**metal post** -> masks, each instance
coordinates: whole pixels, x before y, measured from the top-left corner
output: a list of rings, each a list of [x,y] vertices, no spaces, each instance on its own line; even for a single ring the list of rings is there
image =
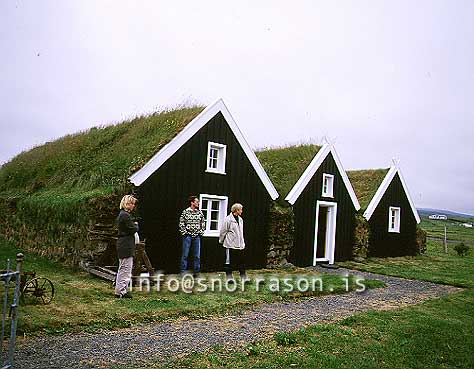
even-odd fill
[[[5,279],[4,301],[3,310],[2,321],[2,325],[0,337],[0,360],[4,357],[2,356],[3,352],[3,343],[5,327],[5,322],[6,318],[7,310],[9,295],[9,288],[11,276],[10,273],[11,272],[10,267],[11,266],[10,259],[8,259],[7,264],[7,271]]]
[[[444,225],[444,250],[447,255],[448,253],[447,242],[447,238],[446,225]]]
[[[18,314],[18,309],[20,290],[19,292],[20,287],[20,283],[22,267],[23,260],[24,256],[22,253],[18,253],[17,255],[16,276],[15,289],[13,302],[12,307],[12,318],[10,339],[9,352],[9,362],[13,364],[13,359],[16,341],[16,334]]]

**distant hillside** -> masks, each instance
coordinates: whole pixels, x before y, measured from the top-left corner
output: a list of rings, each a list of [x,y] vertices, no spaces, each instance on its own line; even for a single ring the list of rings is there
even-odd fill
[[[474,215],[465,214],[452,211],[448,210],[444,210],[428,208],[417,208],[418,213],[423,216],[428,216],[434,214],[442,214],[446,215],[450,217],[465,218],[474,218]]]

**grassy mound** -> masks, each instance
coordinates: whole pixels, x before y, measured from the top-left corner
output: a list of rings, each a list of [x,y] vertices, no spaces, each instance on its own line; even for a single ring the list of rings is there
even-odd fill
[[[255,152],[258,158],[278,192],[281,197],[277,200],[280,205],[289,206],[284,199],[301,176],[321,147],[313,144],[302,145],[266,149]]]
[[[0,193],[34,193],[40,191],[54,191],[59,193],[82,192],[119,186],[126,183],[127,177],[140,168],[157,152],[188,124],[195,117],[202,111],[202,107],[192,107],[152,114],[147,116],[142,116],[119,124],[92,128],[88,131],[72,134],[21,153],[0,169]]]
[[[361,210],[365,210],[374,196],[376,192],[389,170],[390,169],[373,169],[369,170],[359,170],[347,171],[347,174],[355,192],[361,206]]]
[[[69,135],[21,153],[0,168],[0,222],[4,235],[20,244],[27,249],[46,256],[63,259],[75,263],[80,259],[96,253],[97,249],[104,250],[107,246],[97,235],[96,225],[111,224],[116,213],[120,197],[130,189],[128,177],[143,166],[149,159],[171,140],[193,119],[202,111],[204,107],[186,107],[138,117],[118,124],[92,128],[87,131]]]

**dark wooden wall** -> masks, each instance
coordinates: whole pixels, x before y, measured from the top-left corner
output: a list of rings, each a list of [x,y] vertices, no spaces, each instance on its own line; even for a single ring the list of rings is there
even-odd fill
[[[370,227],[369,252],[369,256],[378,256],[382,257],[391,256],[416,255],[416,220],[411,208],[406,194],[404,190],[400,179],[397,172],[370,219],[369,223]],[[394,233],[388,232],[389,210],[390,206],[400,207],[400,233]]]
[[[355,209],[349,194],[344,184],[331,153],[330,152],[303,191],[293,207],[295,224],[294,245],[290,257],[292,263],[301,266],[308,266],[313,264],[313,255],[315,234],[316,212],[316,204],[317,200],[332,202],[337,202],[336,240],[335,253],[335,261],[340,261],[349,259],[352,255]],[[323,173],[334,174],[333,198],[322,197],[322,179]]]
[[[243,204],[244,234],[246,245],[246,259],[249,267],[260,268],[266,266],[268,217],[271,198],[221,113],[218,113],[152,175],[138,189],[141,236],[146,238],[147,252],[154,266],[158,269],[168,273],[179,272],[179,262],[181,253],[182,239],[178,231],[179,216],[184,208],[188,207],[187,198],[190,195],[208,194],[228,196],[228,214],[233,203],[238,202]],[[201,266],[203,271],[222,270],[224,259],[224,251],[217,237],[203,237],[201,247]],[[209,141],[227,145],[226,158],[226,175],[206,173],[206,161]]]

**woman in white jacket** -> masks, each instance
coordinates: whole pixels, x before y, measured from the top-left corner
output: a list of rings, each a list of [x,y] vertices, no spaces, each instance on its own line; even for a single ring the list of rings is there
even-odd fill
[[[246,280],[245,262],[244,253],[245,245],[243,227],[243,220],[241,216],[243,209],[242,204],[236,203],[231,206],[231,213],[225,218],[220,230],[219,241],[225,249],[225,256],[224,271],[225,269],[227,279],[232,279],[232,271],[236,269],[239,270],[240,276],[242,280]]]

